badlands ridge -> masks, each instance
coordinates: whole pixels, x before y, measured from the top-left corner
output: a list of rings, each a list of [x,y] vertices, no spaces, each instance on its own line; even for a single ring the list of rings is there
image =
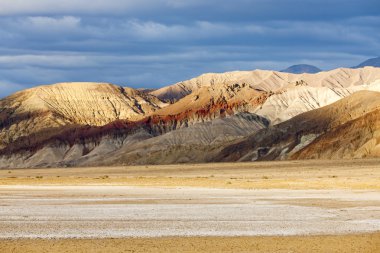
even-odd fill
[[[51,167],[144,164],[159,164],[197,162],[274,160],[297,159],[328,159],[380,157],[380,68],[365,67],[356,69],[340,69],[312,74],[294,74],[262,70],[229,72],[220,74],[211,73],[152,91],[137,90],[104,83],[63,83],[38,87],[18,92],[0,101],[0,168],[36,167]]]

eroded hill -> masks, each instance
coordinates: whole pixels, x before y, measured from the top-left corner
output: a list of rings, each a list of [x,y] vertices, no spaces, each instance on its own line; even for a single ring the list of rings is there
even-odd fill
[[[283,123],[261,130],[254,134],[242,140],[227,146],[213,159],[217,161],[247,161],[268,160],[291,159],[332,159],[355,158],[378,157],[380,148],[380,92],[370,91],[359,91],[328,106],[301,114]]]
[[[189,162],[270,160],[277,159],[339,158],[380,156],[376,137],[377,117],[375,107],[380,89],[380,68],[367,67],[360,69],[340,69],[314,74],[293,74],[259,70],[206,75],[150,92],[125,88],[110,84],[88,83],[65,83],[38,87],[16,93],[0,101],[0,166],[5,168],[16,167],[47,167],[131,164],[151,164]],[[346,115],[356,115],[353,119]],[[357,94],[362,94],[360,100]]]

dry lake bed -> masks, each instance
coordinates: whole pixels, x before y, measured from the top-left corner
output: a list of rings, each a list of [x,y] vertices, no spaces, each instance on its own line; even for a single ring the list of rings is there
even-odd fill
[[[269,162],[258,163],[154,166],[127,167],[0,170],[0,252],[380,252],[380,160],[353,160],[344,162],[325,161]]]

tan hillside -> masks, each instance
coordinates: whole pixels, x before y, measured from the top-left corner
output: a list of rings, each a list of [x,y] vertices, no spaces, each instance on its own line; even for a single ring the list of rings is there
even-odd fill
[[[324,111],[320,111],[318,115],[309,114],[309,117],[316,117],[323,118],[325,114],[340,115],[330,120],[329,131],[323,134],[309,145],[292,155],[291,159],[328,159],[351,158],[357,158],[380,157],[380,93],[362,91],[356,93],[347,99],[337,102],[334,107],[328,108]]]
[[[361,85],[359,86],[355,86],[355,89],[349,88],[339,88],[317,87],[302,86],[288,87],[288,88],[271,95],[262,105],[255,110],[253,112],[269,119],[272,124],[277,124],[292,118],[302,113],[310,111],[330,104],[350,95],[357,90],[362,90],[367,88],[367,86]]]
[[[238,71],[222,73],[212,73],[204,74],[193,79],[181,82],[156,90],[150,93],[162,99],[173,99],[177,100],[185,96],[202,87],[217,85],[246,84],[255,89],[259,89],[269,92],[274,92],[294,84],[299,84],[316,87],[344,88],[371,83],[380,78],[380,68],[370,67],[365,68],[353,69],[341,68],[314,74],[295,74],[264,70],[242,71]]]
[[[379,156],[380,104],[380,92],[370,91],[359,91],[330,105],[308,112],[299,115],[283,123],[264,129],[249,137],[225,148],[214,160],[238,160],[243,161],[284,159],[337,158],[372,157]]]
[[[9,143],[11,143],[20,137],[38,133],[42,131],[46,131],[46,136],[53,129],[69,125],[81,125],[100,126],[105,125],[116,120],[139,120],[165,105],[154,96],[140,92],[130,88],[123,88],[115,85],[103,83],[60,83],[55,85],[42,86],[18,92],[6,98],[0,100],[0,148]]]
[[[355,70],[341,69],[315,74],[304,74],[298,75],[269,71],[236,72],[221,74],[205,74],[200,80],[184,81],[191,83],[192,91],[174,103],[165,103],[145,90],[141,91],[102,83],[65,83],[38,87],[16,93],[0,101],[0,163],[1,167],[70,166],[120,164],[166,163],[187,162],[270,160],[277,159],[330,158],[380,156],[377,151],[377,142],[361,128],[356,137],[352,134],[362,121],[372,129],[372,122],[376,122],[376,113],[369,115],[373,108],[365,101],[354,107],[354,97],[359,101],[365,99],[364,95],[359,99],[357,94],[366,94],[375,104],[378,93],[370,91],[380,91],[380,68],[369,67]],[[331,109],[345,101],[352,101],[338,109]],[[339,128],[351,121],[352,128]],[[340,132],[348,142],[341,143]],[[262,80],[256,84],[251,80]],[[348,117],[355,114],[355,118]]]
[[[355,92],[363,90],[376,91],[380,92],[380,79],[361,85],[357,85],[345,88],[335,87],[313,87],[305,85],[306,84],[291,85],[272,94],[269,97],[262,105],[252,112],[267,118],[271,121],[272,125],[277,124],[290,119],[302,113],[310,111],[333,103],[345,97],[349,96]]]
[[[264,87],[258,87],[246,84],[250,81],[244,78],[239,79],[238,83],[230,82],[233,75],[225,75],[230,79],[215,81],[209,81],[211,74],[204,75],[201,80],[207,80],[212,83],[205,86],[200,86],[190,93],[175,103],[155,112],[156,115],[176,115],[178,120],[186,120],[189,122],[201,122],[207,120],[211,120],[225,114],[232,114],[243,111],[257,114],[270,120],[272,124],[277,124],[289,119],[302,113],[322,107],[337,101],[359,90],[371,90],[380,91],[380,68],[366,68],[359,71],[348,70],[345,72],[341,69],[333,71],[315,74],[305,74],[299,75],[280,73],[289,77],[298,79],[289,79],[289,82],[282,81],[277,83],[278,89],[271,81],[271,87],[268,92],[261,89]],[[262,77],[269,72],[256,70],[255,73]],[[345,77],[349,80],[341,80],[344,72],[353,74]],[[239,76],[244,76],[245,72],[232,72]],[[343,85],[332,85],[334,82],[345,84]],[[328,79],[319,80],[321,76]],[[335,81],[325,81],[330,79]],[[217,77],[225,76],[223,74]],[[361,77],[355,75],[362,75]]]
[[[239,112],[249,112],[254,111],[257,107],[262,105],[270,94],[266,92],[257,90],[243,83],[244,84],[219,84],[203,87],[186,96],[175,103],[156,111],[154,115],[164,116],[167,115],[173,115],[180,120],[185,120],[190,123],[203,122],[228,115],[232,115]]]

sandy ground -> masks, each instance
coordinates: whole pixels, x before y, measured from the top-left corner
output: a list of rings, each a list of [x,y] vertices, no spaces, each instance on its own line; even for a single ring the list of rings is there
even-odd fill
[[[316,160],[302,161],[288,161],[244,163],[189,164],[154,166],[137,166],[89,168],[34,169],[0,170],[0,185],[116,185],[174,187],[183,186],[198,187],[221,188],[262,189],[356,189],[380,190],[380,159],[360,160],[320,161]]]
[[[224,164],[95,168],[12,170],[0,171],[0,252],[380,252],[380,179],[379,160],[354,160],[345,162],[324,161],[265,163]]]
[[[227,253],[234,252],[255,253],[253,252],[268,253],[313,253],[317,252],[330,253],[376,253],[380,252],[380,234],[364,234],[358,235],[310,236],[274,237],[175,237],[153,238],[134,238],[112,239],[72,239],[50,240],[43,239],[29,240],[28,239],[0,241],[0,252],[25,253],[70,253],[74,252],[81,253],[89,252],[94,253],[117,253],[121,252],[152,253],[160,252],[165,253],[176,253],[223,252]]]

